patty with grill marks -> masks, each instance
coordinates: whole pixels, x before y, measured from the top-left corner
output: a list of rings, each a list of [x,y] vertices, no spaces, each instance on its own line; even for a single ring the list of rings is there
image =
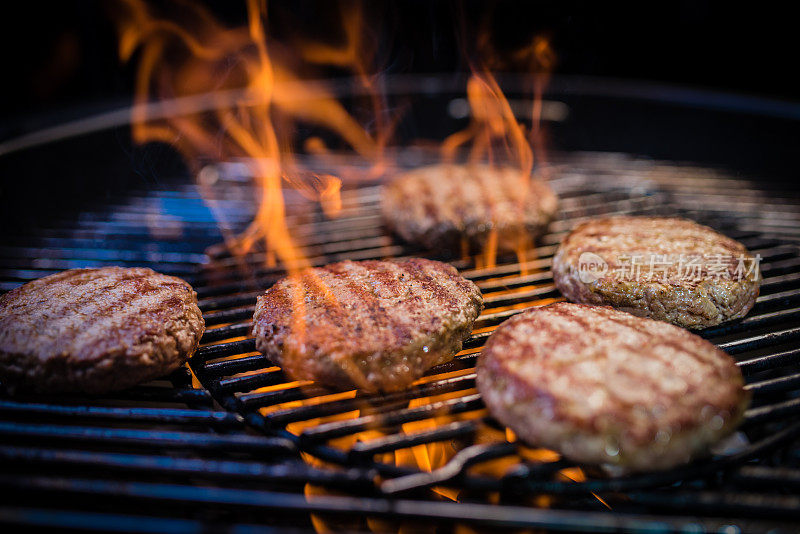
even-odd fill
[[[0,297],[0,381],[10,390],[31,390],[39,392],[77,392],[97,394],[120,390],[164,375],[180,367],[198,347],[205,326],[194,289],[185,281],[144,268],[107,267],[98,269],[73,269],[32,281]]]
[[[603,466],[614,474],[671,468],[707,453],[711,445],[732,432],[742,419],[750,397],[743,386],[743,376],[732,358],[709,342],[684,329],[663,322],[638,317],[606,307],[561,302],[525,312],[503,323],[490,337],[477,363],[477,387],[491,413],[527,443],[556,450],[572,461]]]
[[[759,294],[760,278],[757,262],[742,244],[707,227],[683,218],[618,216],[591,220],[579,225],[564,239],[553,259],[552,271],[555,284],[565,297],[572,302],[612,306],[635,315],[661,320],[692,329],[701,329],[746,316]]]
[[[389,227],[406,241],[420,244],[429,249],[460,250],[464,243],[470,251],[482,251],[495,238],[491,236],[495,230],[497,249],[503,251],[517,250],[521,247],[526,247],[543,233],[556,213],[557,196],[544,181],[521,175],[518,169],[475,164],[471,165],[440,165],[423,167],[402,174],[383,189],[381,204],[384,220]]]
[[[449,361],[461,348],[483,306],[482,294],[475,284],[459,275],[455,268],[446,263],[416,258],[396,261],[345,261],[307,270],[279,281],[257,299],[252,331],[258,349],[294,380],[312,380],[320,385],[337,390],[356,388],[370,392],[399,390],[405,388],[431,367]]]

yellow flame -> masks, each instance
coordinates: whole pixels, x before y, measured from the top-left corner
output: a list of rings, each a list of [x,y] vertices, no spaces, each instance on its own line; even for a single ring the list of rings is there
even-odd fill
[[[454,163],[460,147],[469,146],[469,161],[473,163],[488,161],[491,165],[510,166],[518,170],[519,194],[517,198],[521,208],[527,194],[535,161],[534,154],[544,154],[544,141],[540,126],[542,105],[542,94],[555,60],[555,55],[546,36],[536,36],[530,45],[515,54],[527,61],[533,78],[533,104],[531,112],[531,129],[529,137],[524,125],[518,120],[499,84],[488,66],[494,58],[488,51],[482,50],[484,57],[479,60],[470,62],[471,75],[467,83],[467,98],[471,112],[469,124],[466,128],[447,137],[441,145],[442,158],[445,163]],[[498,251],[497,230],[492,228],[482,252],[475,259],[476,268],[494,268]],[[514,250],[521,264],[533,249],[533,241],[525,231],[517,235]],[[479,46],[486,48],[487,34],[481,34],[478,40]],[[489,198],[490,205],[494,202]]]
[[[202,162],[241,158],[247,163],[260,191],[259,204],[253,223],[239,236],[226,234],[226,243],[234,253],[245,254],[260,242],[264,245],[267,265],[281,264],[297,270],[308,265],[304,254],[289,232],[283,195],[283,186],[293,187],[306,197],[320,202],[326,215],[333,217],[341,210],[341,179],[329,174],[314,175],[299,169],[291,154],[297,121],[308,122],[329,129],[353,147],[355,151],[368,158],[376,157],[379,144],[344,108],[320,82],[304,81],[294,74],[280,55],[269,47],[265,26],[267,15],[266,2],[247,0],[247,27],[225,27],[204,8],[194,3],[180,3],[182,22],[154,15],[150,5],[141,0],[121,0],[124,7],[119,26],[119,50],[122,61],[138,60],[135,101],[132,118],[133,138],[138,143],[158,141],[173,144],[197,173]],[[348,50],[348,65],[366,79],[371,55],[362,52],[356,41]],[[147,105],[153,99],[173,107],[166,118]],[[198,109],[188,97],[202,96],[211,103]],[[344,21],[349,36],[359,33],[347,17]],[[319,57],[320,62],[339,63],[340,57]],[[378,98],[375,112],[385,116]]]

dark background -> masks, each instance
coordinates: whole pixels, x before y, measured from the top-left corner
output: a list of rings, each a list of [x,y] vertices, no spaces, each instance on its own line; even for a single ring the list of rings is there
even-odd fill
[[[567,120],[545,124],[547,146],[556,150],[618,152],[643,157],[721,167],[732,176],[757,179],[786,191],[800,188],[797,172],[797,148],[800,144],[800,78],[797,74],[798,29],[793,16],[780,3],[759,2],[738,9],[732,2],[693,1],[628,3],[507,1],[399,0],[365,2],[368,38],[378,43],[377,71],[389,75],[446,73],[436,78],[458,82],[450,89],[425,92],[412,88],[413,105],[391,104],[405,110],[395,133],[399,144],[423,138],[437,141],[467,126],[468,119],[448,116],[448,101],[464,96],[463,75],[479,51],[480,35],[491,34],[489,46],[501,60],[531,41],[534,35],[548,34],[557,57],[548,98],[562,102],[570,109]],[[120,10],[119,0],[65,0],[5,3],[0,18],[0,51],[4,76],[0,91],[0,144],[46,127],[124,107],[131,102],[135,65],[120,65],[113,15]],[[177,153],[165,144],[134,145],[127,125],[26,148],[0,157],[0,228],[27,227],[46,214],[86,209],[122,191],[159,187],[170,179],[191,180],[192,176]],[[285,44],[300,35],[332,43],[342,42],[338,3],[325,1],[270,0],[268,35]],[[245,0],[205,0],[204,4],[226,25],[239,26],[245,22]],[[151,3],[156,10],[179,16],[190,0]],[[507,72],[528,72],[529,67],[502,60],[491,68]],[[307,75],[340,76],[350,73],[328,70]],[[728,98],[722,92],[756,97]]]
[[[526,44],[535,33],[548,32],[558,57],[555,74],[598,76],[664,82],[795,100],[800,96],[800,77],[795,76],[799,34],[793,17],[778,3],[750,3],[738,8],[732,2],[692,1],[630,3],[503,1],[494,3],[416,0],[368,3],[369,25],[381,42],[381,69],[388,73],[413,73],[465,71],[463,48],[472,45],[478,28],[489,24],[495,47],[502,52]],[[0,49],[4,76],[0,106],[0,140],[53,121],[59,110],[81,108],[88,111],[130,97],[133,77],[131,67],[118,64],[116,34],[110,15],[118,6],[114,1],[68,0],[57,2],[6,2],[0,22]],[[305,32],[335,42],[337,7],[329,2],[271,0],[270,32],[278,37]],[[244,21],[244,2],[209,1],[205,3],[223,20],[232,25]]]

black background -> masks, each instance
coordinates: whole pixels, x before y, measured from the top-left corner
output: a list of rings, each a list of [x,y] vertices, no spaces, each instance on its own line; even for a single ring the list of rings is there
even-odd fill
[[[566,151],[621,152],[654,159],[691,162],[725,168],[732,176],[757,177],[786,191],[800,187],[796,169],[797,149],[800,144],[800,106],[778,105],[772,113],[714,108],[727,100],[714,93],[700,104],[662,100],[659,90],[651,100],[622,95],[608,97],[591,93],[607,80],[621,79],[624,87],[653,83],[765,97],[790,102],[800,101],[800,78],[797,74],[798,29],[793,16],[782,3],[745,4],[705,1],[616,3],[511,1],[398,0],[364,2],[368,38],[378,44],[376,72],[389,74],[456,73],[468,72],[468,58],[477,58],[479,36],[488,32],[496,57],[502,59],[531,42],[534,35],[548,35],[557,56],[550,96],[565,103],[570,111],[567,121],[546,124],[547,146]],[[120,64],[114,15],[120,11],[120,0],[65,0],[4,3],[0,24],[3,82],[0,86],[0,142],[50,126],[130,104],[134,84],[134,64]],[[25,227],[44,214],[81,209],[129,188],[151,188],[173,178],[191,179],[180,157],[168,145],[132,143],[126,126],[38,146],[0,157],[0,228]],[[292,39],[303,36],[332,43],[342,42],[339,3],[302,0],[272,0],[269,4],[268,35],[290,47]],[[467,120],[446,116],[447,99],[464,95],[460,88],[455,94],[416,98],[397,128],[399,142],[424,138],[435,140],[466,127]],[[207,0],[203,2],[224,25],[239,26],[246,22],[245,0]],[[191,0],[150,3],[156,11],[178,17]],[[576,77],[588,77],[589,92],[563,91]],[[493,68],[505,72],[524,72],[531,67],[500,60]],[[349,73],[332,70],[306,73],[310,76],[341,76]]]
[[[543,2],[527,1],[467,2],[418,0],[367,3],[368,26],[381,45],[380,70],[389,73],[453,72],[466,70],[464,48],[470,48],[480,27],[491,27],[492,41],[500,55],[528,43],[533,35],[544,32],[551,36],[558,59],[555,74],[586,75],[665,82],[794,100],[800,97],[800,78],[797,74],[798,29],[787,7],[777,3],[748,3],[697,1],[617,3],[595,2]],[[7,138],[52,121],[58,111],[82,106],[86,110],[130,97],[133,79],[131,66],[120,65],[117,58],[116,31],[110,16],[120,7],[115,1],[69,0],[57,2],[12,2],[5,4],[0,19],[0,51],[3,61],[0,138]],[[335,42],[338,37],[337,7],[331,2],[273,0],[270,4],[270,33],[280,39],[301,33]],[[240,24],[245,18],[244,2],[207,0],[206,4],[225,24]],[[505,65],[505,70],[514,70],[514,65]]]
[[[395,0],[365,2],[368,35],[378,46],[377,72],[389,74],[455,73],[466,73],[480,35],[488,31],[496,57],[503,59],[541,33],[549,36],[558,59],[554,71],[561,81],[588,76],[590,88],[608,79],[676,85],[800,102],[800,76],[796,75],[798,46],[796,20],[783,4],[698,1],[618,3],[583,2]],[[0,44],[3,78],[0,88],[0,142],[56,124],[130,104],[134,82],[134,65],[120,65],[114,16],[120,9],[119,0],[67,0],[5,3],[0,18]],[[797,147],[800,143],[800,107],[784,106],[771,115],[715,109],[706,104],[695,105],[626,96],[608,97],[564,91],[553,96],[570,107],[568,121],[547,124],[548,146],[567,151],[612,151],[659,159],[722,166],[735,176],[755,177],[788,191],[797,188]],[[27,228],[43,217],[105,205],[118,191],[156,187],[171,179],[192,179],[176,152],[162,144],[134,145],[127,126],[46,144],[0,157],[0,229]],[[339,6],[334,1],[272,0],[269,4],[268,33],[275,41],[289,43],[299,35],[334,43],[342,41]],[[444,109],[449,98],[464,95],[461,91],[444,97],[419,98],[398,127],[408,141],[424,137],[435,140],[466,127],[467,120],[448,117]],[[226,25],[240,26],[246,19],[244,0],[205,0],[204,4]],[[155,10],[179,15],[188,0],[151,3]],[[513,72],[522,68],[510,61],[492,67]],[[331,71],[314,74],[333,77],[348,73]],[[712,93],[712,104],[726,99]]]

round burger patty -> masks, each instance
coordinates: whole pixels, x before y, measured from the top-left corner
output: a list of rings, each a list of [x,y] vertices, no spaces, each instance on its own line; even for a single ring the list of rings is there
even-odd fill
[[[483,306],[480,291],[475,284],[461,277],[453,266],[425,259],[411,259],[403,261],[346,261],[304,271],[300,274],[283,278],[258,298],[252,326],[257,348],[294,380],[310,380],[334,389],[359,388],[366,391],[390,391],[404,388],[431,367],[450,360],[461,348]]]
[[[459,250],[464,242],[470,250],[481,250],[488,244],[492,231],[496,231],[498,250],[515,250],[541,235],[556,213],[557,197],[544,181],[521,175],[520,170],[477,165],[441,165],[418,168],[400,176],[384,188],[382,196],[382,212],[387,225],[407,241],[420,244],[430,249],[441,248]]]
[[[666,323],[638,317],[603,306],[559,303],[527,311],[505,322],[491,335],[477,363],[477,386],[490,412],[530,444],[554,449],[575,462],[608,466],[618,473],[670,468],[707,452],[712,444],[732,432],[741,420],[750,396],[743,388],[743,377],[732,358],[709,342],[688,331]]]
[[[687,328],[700,329],[745,316],[753,306],[759,293],[760,278],[756,261],[742,244],[693,221],[677,218],[623,216],[596,219],[580,224],[563,241],[554,257],[552,269],[555,284],[565,297],[572,302],[609,305],[636,315],[670,322]]]
[[[69,392],[102,393],[124,389],[139,383],[165,375],[182,365],[197,348],[205,327],[195,293],[190,285],[177,278],[160,274],[146,268],[107,267],[98,269],[73,269],[32,281],[0,297],[0,381],[10,389],[34,390],[40,392]]]

